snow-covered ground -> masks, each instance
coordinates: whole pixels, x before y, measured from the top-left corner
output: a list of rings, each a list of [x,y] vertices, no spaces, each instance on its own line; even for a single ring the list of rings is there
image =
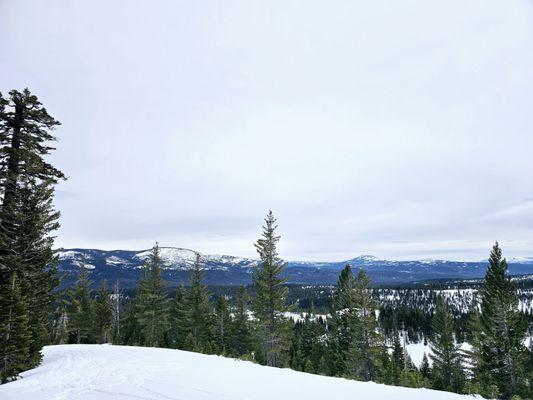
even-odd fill
[[[424,389],[410,389],[315,375],[284,369],[264,367],[248,362],[175,350],[136,347],[101,345],[62,345],[45,347],[43,365],[24,373],[22,379],[0,386],[0,400],[112,400],[130,399],[153,400],[202,400],[291,399],[321,399],[424,400],[437,400],[472,399],[472,397]]]

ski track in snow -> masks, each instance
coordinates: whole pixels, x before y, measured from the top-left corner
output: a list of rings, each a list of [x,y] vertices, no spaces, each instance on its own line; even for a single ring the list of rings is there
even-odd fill
[[[264,367],[249,362],[176,350],[122,346],[100,345],[61,345],[45,347],[43,365],[24,373],[22,379],[0,386],[0,399],[9,400],[203,400],[288,399],[292,400],[302,398],[309,400],[327,399],[418,400],[440,400],[469,399],[474,397],[423,389],[410,389],[315,375],[284,369]]]

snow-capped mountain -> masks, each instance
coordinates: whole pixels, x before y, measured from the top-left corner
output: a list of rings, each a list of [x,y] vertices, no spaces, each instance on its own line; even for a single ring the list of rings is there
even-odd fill
[[[484,275],[487,265],[487,261],[473,262],[436,260],[403,261],[385,260],[369,255],[363,255],[349,260],[334,262],[306,261],[289,261],[285,272],[289,283],[302,284],[335,284],[341,269],[348,264],[355,269],[361,268],[366,270],[375,284],[400,284],[441,279],[465,279],[478,278]],[[63,249],[58,252],[59,262],[58,271],[65,276],[63,282],[66,286],[75,279],[78,269],[83,266],[90,271],[91,279],[95,284],[104,279],[111,281],[119,279],[125,287],[135,287],[143,265],[151,250],[134,251],[128,250],[117,250],[109,251],[94,249],[77,249]],[[206,283],[214,285],[232,285],[249,284],[254,267],[259,264],[257,259],[224,255],[200,254],[201,265],[205,272]],[[169,285],[188,282],[189,272],[195,262],[198,252],[190,249],[171,247],[161,247],[160,252],[164,276]],[[533,274],[533,258],[509,259],[509,271],[513,274]]]

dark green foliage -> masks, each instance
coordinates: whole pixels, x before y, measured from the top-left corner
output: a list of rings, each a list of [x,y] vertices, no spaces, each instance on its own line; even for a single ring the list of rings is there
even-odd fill
[[[396,331],[393,341],[393,349],[391,357],[390,365],[391,375],[391,383],[395,385],[400,385],[405,368],[406,361],[405,358],[404,350],[401,343],[399,334]]]
[[[139,331],[139,336],[143,345],[154,347],[164,346],[165,340],[169,326],[168,315],[168,301],[164,290],[164,283],[161,274],[160,257],[158,244],[156,242],[149,255],[147,262],[143,268],[143,276],[139,283],[138,294],[136,301],[135,317]]]
[[[186,298],[187,294],[184,286],[180,285],[177,290],[174,298],[172,301],[170,311],[170,329],[167,342],[170,347],[180,349],[184,347],[186,337],[188,333],[187,329],[188,323],[188,314]]]
[[[496,387],[503,398],[509,398],[514,394],[521,393],[526,385],[524,366],[525,349],[522,344],[527,328],[518,311],[518,301],[515,287],[507,275],[507,262],[502,257],[502,252],[497,242],[493,247],[489,260],[489,265],[481,292],[481,311],[476,325],[477,331],[473,344],[474,348],[473,355],[475,362],[474,372],[476,380],[480,383],[482,388],[489,388],[492,384]]]
[[[465,382],[465,378],[462,366],[462,355],[458,345],[455,343],[454,332],[453,318],[446,305],[443,297],[439,296],[437,302],[437,306],[432,325],[433,333],[430,344],[432,352],[430,356],[433,362],[432,379],[432,383],[434,388],[448,391],[461,392]]]
[[[203,285],[204,273],[201,267],[201,259],[198,253],[193,270],[191,272],[190,287],[186,295],[187,328],[188,332],[185,345],[185,349],[199,351],[207,351],[212,348],[211,342],[212,316],[212,308],[209,299],[209,293],[206,287]]]
[[[224,296],[221,296],[216,303],[214,321],[214,341],[218,351],[218,353],[223,355],[227,354],[233,341],[232,338],[233,334],[228,302]]]
[[[55,272],[52,266],[55,260],[52,249],[53,237],[49,234],[58,227],[59,213],[54,210],[52,202],[54,185],[65,176],[44,159],[54,149],[48,144],[56,139],[50,132],[59,123],[50,116],[35,96],[26,89],[22,93],[14,90],[9,93],[9,100],[0,95],[0,195],[1,199],[0,214],[0,282],[8,282],[14,275],[21,294],[24,307],[20,312],[24,314],[21,318],[28,319],[29,345],[25,342],[20,344],[21,348],[28,347],[24,368],[29,368],[38,364],[41,358],[40,350],[51,338],[52,291],[58,284]],[[0,313],[0,330],[8,337],[15,337],[8,330],[15,326],[5,319],[7,314]]]
[[[248,312],[249,296],[245,287],[241,286],[238,294],[234,313],[233,326],[233,345],[232,343],[233,354],[240,358],[251,351],[251,334],[248,319]]]
[[[427,353],[424,353],[422,361],[420,368],[420,372],[421,374],[424,378],[429,380],[431,377],[431,367],[430,367],[428,358],[426,354]]]
[[[257,330],[259,349],[263,353],[264,361],[267,365],[281,367],[284,363],[284,352],[287,344],[286,323],[282,313],[287,309],[285,302],[287,289],[284,285],[286,279],[281,277],[285,264],[280,258],[277,252],[277,243],[280,238],[275,231],[277,227],[273,213],[270,210],[265,219],[262,236],[255,244],[256,249],[260,257],[260,262],[254,271],[253,278],[254,290],[256,295],[252,302],[252,309],[257,320]]]
[[[351,329],[353,333],[353,339],[349,351],[349,355],[353,376],[355,379],[367,381],[376,380],[378,375],[377,370],[379,366],[379,356],[383,343],[381,336],[376,331],[377,328],[375,311],[377,307],[372,299],[370,281],[364,270],[360,270],[357,275],[353,292],[353,302],[356,313],[356,318],[351,321]]]
[[[351,327],[357,318],[354,301],[353,293],[355,286],[355,281],[350,266],[347,264],[340,274],[334,294],[332,299],[330,329],[331,332],[329,344],[330,352],[330,374],[338,376],[346,376],[350,375],[350,367],[349,356],[351,345],[354,339],[354,333]]]
[[[9,280],[0,283],[0,316],[4,324],[0,328],[0,383],[4,383],[16,377],[18,373],[22,371],[28,367],[28,361],[30,346],[30,330],[28,325],[29,319],[26,312],[27,308],[24,296],[22,295],[16,274],[12,274]]]
[[[94,319],[93,306],[91,296],[92,291],[90,288],[91,282],[89,279],[89,273],[86,268],[86,264],[82,262],[79,267],[78,278],[75,287],[69,291],[69,331],[72,337],[74,343],[94,343]]]
[[[330,351],[330,372],[335,375],[352,377],[359,380],[376,380],[379,374],[377,370],[382,361],[380,357],[382,350],[383,342],[380,336],[376,331],[377,324],[375,311],[377,307],[373,301],[369,278],[361,269],[355,278],[348,264],[341,273],[332,299],[331,320],[330,324],[331,328],[329,345]]]
[[[101,285],[94,302],[94,320],[95,336],[99,343],[107,343],[110,339],[110,332],[112,313],[112,308],[110,296],[106,281],[104,280]]]

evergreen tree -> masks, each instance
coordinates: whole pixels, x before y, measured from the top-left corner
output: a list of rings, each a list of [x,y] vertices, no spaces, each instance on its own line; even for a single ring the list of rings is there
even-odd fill
[[[114,286],[113,284],[113,293],[111,296],[111,327],[110,325],[111,337],[112,343],[117,344],[121,342],[121,328],[123,315],[122,314],[122,295],[119,284],[117,279]]]
[[[220,354],[225,355],[227,352],[232,342],[231,320],[229,311],[228,302],[224,296],[220,296],[216,304],[215,311],[215,342],[217,347]]]
[[[377,376],[376,370],[379,366],[379,356],[381,348],[383,345],[380,335],[376,332],[376,306],[372,298],[369,278],[363,270],[359,270],[355,282],[353,293],[353,303],[356,312],[355,317],[350,322],[351,324],[350,329],[353,334],[353,340],[350,349],[350,358],[355,379],[367,381],[375,380]]]
[[[503,398],[508,399],[514,394],[519,394],[524,384],[524,361],[525,349],[522,344],[527,328],[518,311],[518,300],[515,286],[507,275],[507,263],[497,242],[490,253],[489,264],[481,292],[481,312],[479,316],[478,332],[474,341],[472,354],[475,362],[474,372],[476,380],[484,387],[495,385]]]
[[[63,344],[68,343],[69,335],[69,330],[68,305],[68,301],[65,299],[61,299],[58,304],[54,312],[53,318],[52,337],[52,344]]]
[[[424,378],[429,380],[431,377],[431,367],[430,367],[428,358],[426,354],[425,352],[420,366],[420,371],[422,375]]]
[[[92,343],[94,338],[93,333],[93,306],[91,296],[92,291],[90,288],[91,282],[89,279],[89,273],[86,267],[86,263],[83,261],[79,264],[78,276],[75,287],[69,291],[69,331],[72,332],[74,342],[78,344],[83,343]]]
[[[201,267],[201,259],[199,254],[197,254],[195,264],[190,277],[190,287],[186,299],[186,304],[188,316],[187,320],[189,334],[186,340],[186,349],[190,350],[208,352],[210,347],[212,320],[212,312],[209,300],[210,295],[207,289],[203,284],[204,272]]]
[[[170,347],[180,349],[184,347],[186,337],[188,333],[187,329],[188,325],[187,298],[186,288],[181,284],[180,284],[171,305],[170,318],[170,325],[171,325],[168,342]]]
[[[1,325],[0,336],[0,383],[4,383],[16,377],[20,371],[21,372],[28,367],[28,361],[30,341],[30,330],[28,326],[29,319],[27,313],[27,306],[25,303],[25,299],[20,290],[20,287],[17,281],[17,276],[14,272],[9,280],[0,282],[0,315],[5,325]]]
[[[329,344],[330,358],[330,369],[332,375],[341,376],[350,375],[351,370],[350,365],[350,351],[354,338],[354,334],[353,327],[356,323],[357,319],[354,294],[355,286],[355,280],[350,266],[346,265],[339,277],[333,296],[331,305],[330,338]]]
[[[248,310],[249,296],[245,287],[241,286],[237,297],[233,326],[234,324],[233,333],[233,351],[236,356],[240,357],[248,353],[251,348],[250,331],[248,319]]]
[[[107,281],[103,280],[94,302],[94,311],[95,333],[98,343],[105,343],[109,341],[110,337],[110,332],[112,313],[112,307],[110,295],[107,285]]]
[[[391,366],[390,364],[391,372],[391,378],[392,384],[397,385],[401,385],[402,376],[405,369],[405,363],[406,365],[404,350],[402,346],[398,332],[396,332],[394,336],[393,343],[393,349],[391,357]]]
[[[30,339],[25,368],[36,365],[41,359],[40,349],[50,340],[51,305],[54,298],[52,291],[58,283],[53,266],[55,259],[52,249],[53,237],[49,234],[59,226],[57,222],[59,215],[53,208],[52,201],[54,184],[65,175],[44,160],[54,148],[48,144],[56,139],[50,132],[60,123],[49,115],[37,98],[26,89],[22,93],[14,90],[9,93],[9,100],[0,95],[0,282],[8,282],[16,274],[15,280],[20,289],[26,309],[21,311],[28,320]],[[11,325],[5,316],[10,314],[9,310],[5,313],[0,313],[0,332],[13,337],[8,330]],[[26,346],[25,342],[20,344],[22,349]]]
[[[287,289],[284,285],[287,279],[281,277],[285,264],[280,258],[277,251],[277,244],[280,238],[275,232],[277,227],[273,213],[270,210],[265,219],[262,236],[254,245],[260,256],[260,264],[254,269],[253,281],[255,296],[252,302],[252,307],[257,323],[258,340],[266,365],[280,367],[285,363],[283,354],[287,345],[287,337],[283,312],[287,309],[285,303]]]
[[[462,355],[459,346],[455,344],[454,335],[454,322],[442,295],[438,295],[435,314],[433,318],[432,325],[433,334],[430,343],[432,353],[430,356],[433,362],[432,379],[434,389],[457,392],[461,392],[465,379],[462,367]]]
[[[143,276],[139,283],[135,314],[142,344],[147,346],[156,347],[163,346],[169,325],[168,320],[168,303],[167,298],[164,292],[164,283],[162,278],[160,252],[157,242],[151,251],[147,261],[143,268]]]

